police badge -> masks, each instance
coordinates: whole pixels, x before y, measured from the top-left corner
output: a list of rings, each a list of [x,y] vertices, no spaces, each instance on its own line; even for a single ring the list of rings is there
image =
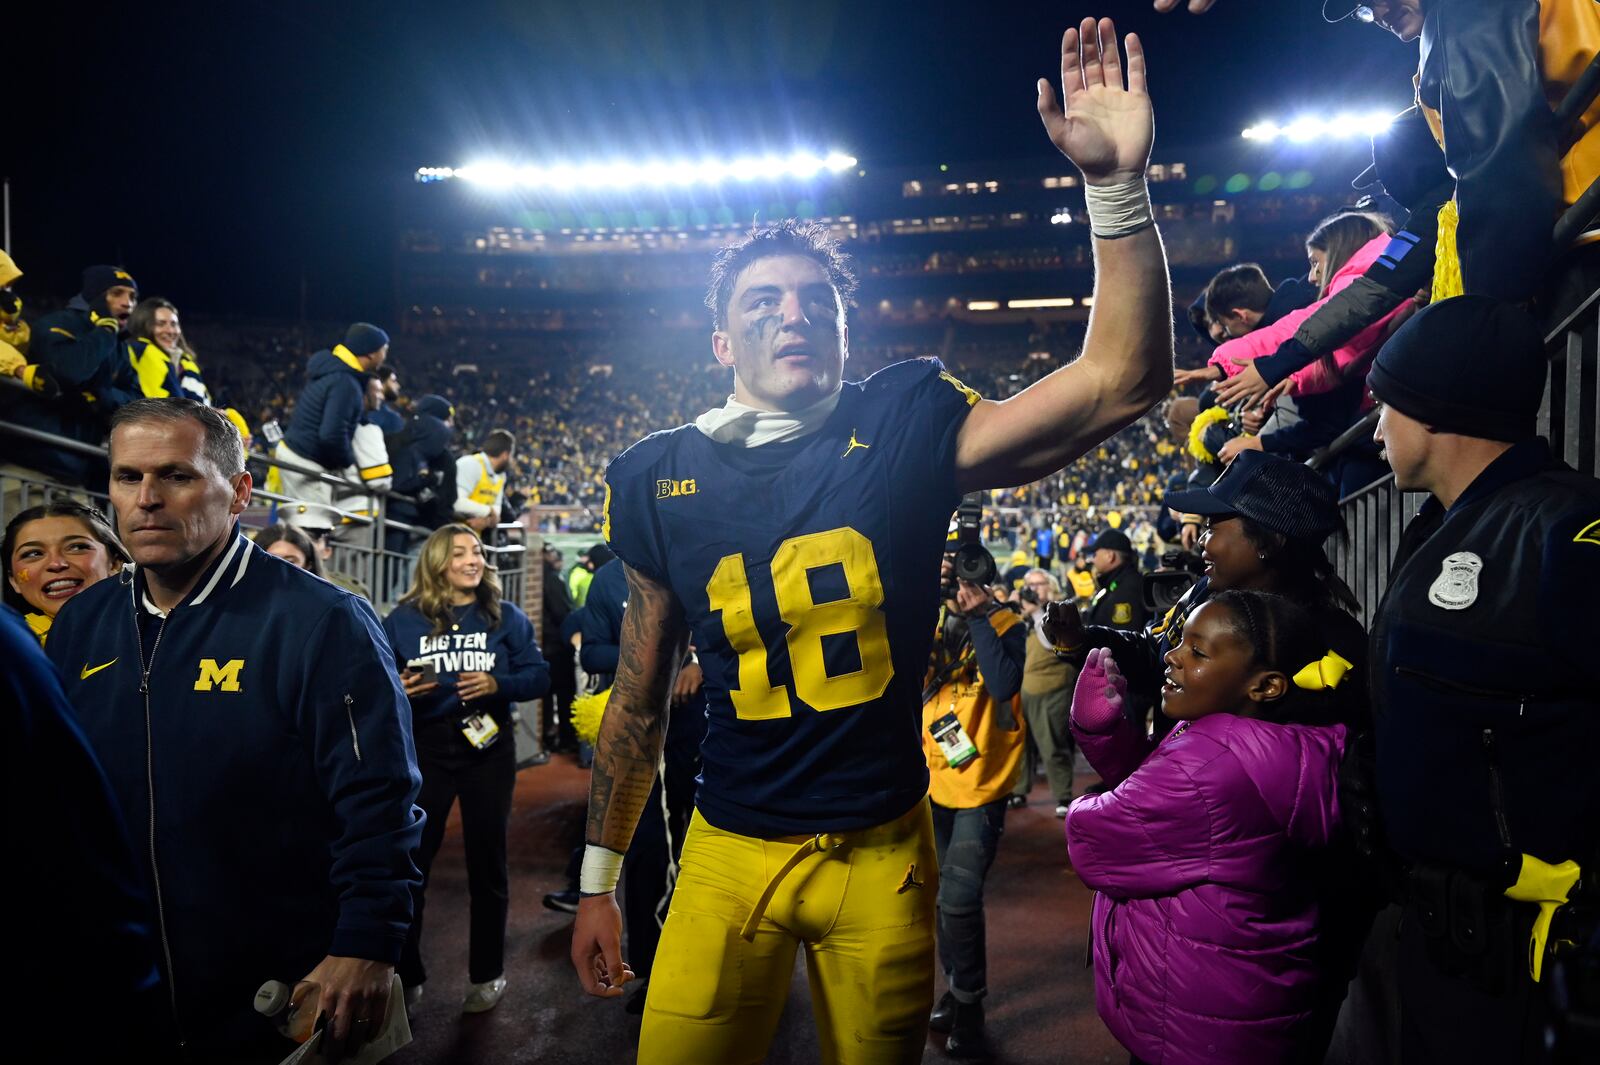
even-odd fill
[[[1483,560],[1474,552],[1465,551],[1451,554],[1443,560],[1441,572],[1429,589],[1428,598],[1431,603],[1445,610],[1462,610],[1472,605],[1478,597],[1478,578],[1483,566]]]

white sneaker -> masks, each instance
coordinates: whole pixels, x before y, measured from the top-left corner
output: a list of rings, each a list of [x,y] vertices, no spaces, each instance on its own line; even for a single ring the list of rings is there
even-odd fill
[[[1063,819],[1067,816],[1068,810],[1068,806],[1065,804],[1057,804],[1054,811],[1056,817]]]
[[[483,983],[470,984],[462,1008],[464,1013],[482,1013],[493,1009],[501,999],[507,987],[507,980],[502,976]]]
[[[415,1008],[422,998],[424,985],[420,984],[412,986],[405,987],[403,992],[405,1008],[409,1011]]]

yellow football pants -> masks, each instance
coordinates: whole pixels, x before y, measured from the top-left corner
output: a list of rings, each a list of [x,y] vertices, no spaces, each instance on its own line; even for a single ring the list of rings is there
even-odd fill
[[[886,1065],[921,1061],[932,1002],[937,868],[929,806],[925,800],[895,821],[855,832],[761,840],[716,829],[696,812],[685,840],[678,879],[649,982],[638,1056],[639,1065],[737,1065],[764,1059],[788,995],[797,947],[803,944],[822,1061],[828,1065]]]

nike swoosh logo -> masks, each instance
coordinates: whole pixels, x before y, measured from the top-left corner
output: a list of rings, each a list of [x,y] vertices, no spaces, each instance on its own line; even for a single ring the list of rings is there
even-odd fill
[[[80,680],[85,679],[113,665],[119,659],[115,658],[97,667],[90,668],[86,663],[82,668],[80,675]]]

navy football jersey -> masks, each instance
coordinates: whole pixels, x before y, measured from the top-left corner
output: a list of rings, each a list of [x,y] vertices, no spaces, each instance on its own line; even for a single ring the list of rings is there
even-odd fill
[[[837,407],[820,430],[801,439],[749,448],[714,442],[692,425],[652,435],[619,456],[608,468],[604,537],[623,562],[672,588],[689,622],[704,674],[708,719],[697,805],[708,822],[727,831],[763,838],[870,827],[902,815],[926,794],[928,776],[919,736],[921,693],[938,612],[939,568],[950,516],[960,500],[955,481],[956,438],[967,412],[980,398],[929,358],[890,366],[861,383],[844,383]]]

